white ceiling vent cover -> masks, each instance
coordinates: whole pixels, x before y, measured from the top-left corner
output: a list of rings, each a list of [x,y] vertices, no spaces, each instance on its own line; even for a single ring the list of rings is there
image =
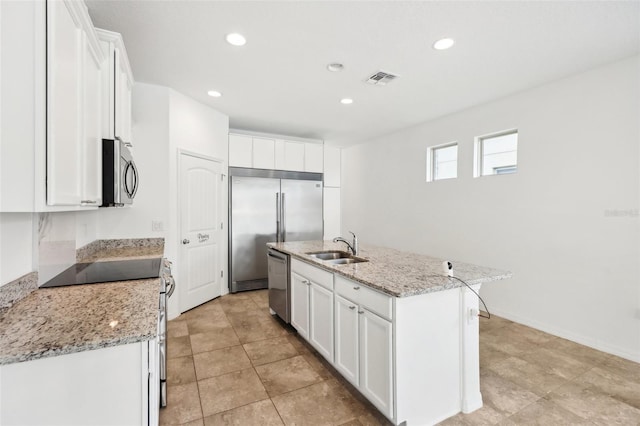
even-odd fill
[[[379,71],[369,77],[366,81],[366,83],[374,85],[378,85],[383,86],[392,81],[398,77],[398,75],[383,71]]]

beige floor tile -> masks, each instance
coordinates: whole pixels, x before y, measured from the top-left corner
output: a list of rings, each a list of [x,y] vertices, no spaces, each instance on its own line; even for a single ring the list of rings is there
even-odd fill
[[[501,413],[491,406],[485,404],[483,407],[471,413],[466,414],[464,413],[460,413],[438,424],[440,425],[447,426],[461,425],[459,426],[483,426],[494,425],[505,419],[505,415]]]
[[[546,369],[527,362],[519,358],[511,357],[501,362],[491,365],[488,369],[508,380],[540,396],[545,396],[546,394],[568,382],[568,380],[560,376],[553,374]]]
[[[280,337],[282,338],[271,339],[254,342],[243,345],[245,350],[254,366],[270,363],[276,361],[293,357],[298,355],[298,351],[291,345],[286,337]]]
[[[289,343],[297,350],[299,354],[309,353],[312,352],[312,348],[310,347],[308,343],[304,342],[302,338],[296,333],[293,333],[286,336]]]
[[[234,325],[234,329],[241,343],[246,343],[286,336],[289,333],[282,326],[271,320],[262,321],[257,319],[252,322],[243,321],[240,325]]]
[[[556,375],[570,380],[575,378],[594,367],[592,364],[582,362],[565,353],[544,347],[542,347],[533,351],[522,354],[518,357],[529,363],[537,366]]]
[[[217,327],[208,332],[195,334],[190,335],[191,346],[194,354],[210,351],[227,347],[241,345],[237,335],[234,330],[230,325]]]
[[[512,324],[512,321],[493,315],[492,314],[490,319],[487,319],[480,316],[479,327],[481,333],[486,332],[497,329],[502,328],[511,324]]]
[[[247,426],[251,425],[262,426],[275,426],[284,425],[274,406],[270,399],[266,400],[260,401],[210,416],[204,419],[205,426]]]
[[[194,355],[194,361],[196,374],[198,381],[208,378],[244,369],[251,367],[251,363],[242,346],[234,346]]]
[[[167,322],[167,338],[177,337],[181,337],[185,336],[189,334],[188,332],[187,325],[186,321],[180,320],[172,320]]]
[[[263,289],[265,290],[258,290],[250,292],[250,296],[253,301],[261,308],[269,308],[269,298],[268,289]]]
[[[186,312],[182,313],[178,319],[182,320],[191,319],[200,316],[205,315],[205,312],[216,313],[222,312],[220,302],[221,298],[218,298],[201,305],[194,308]]]
[[[188,384],[172,386],[167,390],[167,406],[160,410],[160,425],[178,425],[203,418],[197,384],[194,382]]]
[[[481,341],[479,348],[480,364],[480,368],[484,368],[488,367],[493,364],[498,363],[505,360],[511,356],[511,355],[498,349],[494,346],[492,346]]]
[[[169,338],[167,340],[167,357],[168,359],[185,356],[192,355],[190,343],[189,336],[181,336],[183,337]]]
[[[297,356],[292,358],[286,359],[255,367],[256,371],[264,385],[270,397],[301,388],[320,382],[323,379],[316,373],[302,356]]]
[[[324,380],[331,379],[340,375],[336,371],[329,367],[327,363],[318,352],[313,353],[309,352],[307,353],[303,353],[302,355],[314,371]]]
[[[582,418],[587,419],[595,424],[606,425],[638,425],[640,418],[640,410],[623,403],[595,389],[580,383],[571,382],[549,394],[548,399],[558,405]]]
[[[574,382],[589,387],[637,409],[640,409],[640,382],[631,381],[612,373],[603,365],[599,367],[596,367],[577,378]]]
[[[179,426],[204,426],[204,419],[200,419],[185,423]]]
[[[640,383],[640,364],[635,362],[612,355],[604,360],[602,364],[602,368],[627,379]]]
[[[224,314],[215,313],[210,315],[205,315],[189,318],[191,319],[186,320],[189,334],[199,334],[203,333],[214,332],[223,327],[230,327],[231,325]]]
[[[611,356],[605,353],[568,340],[560,338],[556,338],[556,340],[540,345],[542,346],[569,355],[573,359],[591,365],[597,365],[601,364]]]
[[[590,422],[548,400],[541,398],[541,399],[519,411],[504,421],[500,423],[500,426],[533,425],[541,426],[558,425],[593,425]]]
[[[184,357],[173,358],[167,360],[167,382],[168,386],[184,384],[194,382],[196,381],[196,377],[193,356],[186,356]]]
[[[335,380],[325,381],[294,391],[271,398],[285,424],[290,425],[303,425],[307,424],[322,425],[338,425],[359,418],[363,411],[363,406],[343,387]]]
[[[501,414],[506,416],[511,415],[539,399],[538,395],[512,382],[489,370],[482,370],[480,378],[480,386],[484,404],[490,407]]]
[[[221,300],[221,304],[222,308],[227,315],[233,313],[238,313],[255,310],[259,309],[259,307],[249,296],[243,297],[238,296],[237,294],[232,297],[225,297]]]
[[[202,408],[204,417],[208,417],[215,414],[268,398],[266,391],[254,369],[246,369],[203,380],[198,382],[200,393]]]

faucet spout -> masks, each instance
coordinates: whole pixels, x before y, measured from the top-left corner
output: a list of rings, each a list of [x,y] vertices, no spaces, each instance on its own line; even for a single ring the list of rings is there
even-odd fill
[[[357,237],[353,232],[349,231],[353,236],[353,242],[351,243],[342,237],[335,237],[332,242],[344,242],[347,246],[354,256],[357,256],[358,250],[358,242]]]

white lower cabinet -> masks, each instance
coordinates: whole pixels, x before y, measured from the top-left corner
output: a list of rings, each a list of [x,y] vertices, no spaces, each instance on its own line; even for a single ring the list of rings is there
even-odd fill
[[[362,302],[358,303],[347,299],[338,293],[338,286],[336,286],[335,303],[336,350],[334,367],[348,380],[384,414],[389,418],[393,418],[393,378],[392,323],[370,311]]]
[[[158,366],[155,340],[93,350],[0,366],[0,424],[6,425],[158,425]]]
[[[334,347],[333,283],[333,274],[299,261],[292,259],[291,268],[291,313],[291,323],[301,336],[307,340],[313,347],[329,361],[333,363]]]

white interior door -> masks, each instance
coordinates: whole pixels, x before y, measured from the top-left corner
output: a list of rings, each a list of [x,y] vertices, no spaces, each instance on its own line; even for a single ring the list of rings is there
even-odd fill
[[[180,311],[184,312],[221,295],[221,253],[223,232],[220,225],[222,221],[222,190],[221,183],[222,163],[181,152],[180,157],[180,246]]]

